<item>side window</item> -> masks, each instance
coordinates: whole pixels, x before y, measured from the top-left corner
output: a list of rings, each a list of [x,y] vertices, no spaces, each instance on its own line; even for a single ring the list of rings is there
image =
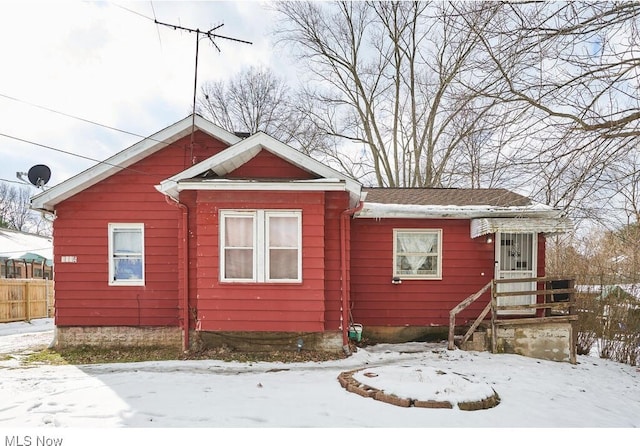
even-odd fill
[[[442,231],[439,229],[394,229],[394,257],[393,276],[407,279],[442,279]]]
[[[145,281],[144,276],[144,225],[141,223],[110,223],[108,226],[109,260],[109,284],[129,286],[138,285],[144,285]]]

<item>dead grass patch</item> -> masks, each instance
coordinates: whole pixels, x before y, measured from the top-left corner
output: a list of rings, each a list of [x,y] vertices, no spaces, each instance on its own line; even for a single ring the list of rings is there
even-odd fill
[[[237,352],[225,348],[209,349],[197,352],[184,353],[175,348],[143,347],[133,347],[105,348],[85,346],[86,347],[58,349],[46,349],[26,355],[23,359],[24,364],[73,365],[108,363],[121,363],[176,360],[221,360],[229,362],[281,362],[285,363],[306,362],[321,362],[346,358],[342,352],[316,352],[312,351],[290,352],[284,351],[262,352]]]

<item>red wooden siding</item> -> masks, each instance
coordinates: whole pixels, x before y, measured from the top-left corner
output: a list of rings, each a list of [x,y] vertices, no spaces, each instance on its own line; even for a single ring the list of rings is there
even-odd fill
[[[57,206],[53,229],[54,242],[56,311],[56,325],[61,326],[96,326],[117,325],[154,326],[178,324],[178,226],[181,214],[178,208],[167,203],[164,196],[153,187],[159,182],[191,165],[191,159],[201,160],[214,154],[225,148],[224,144],[201,132],[197,132],[194,139],[195,143],[192,152],[189,136],[181,139],[130,167],[64,201]],[[107,235],[109,222],[128,222],[145,223],[145,286],[108,286],[108,256]],[[61,256],[77,256],[77,263],[61,263]]]
[[[197,328],[206,331],[289,331],[322,332],[325,327],[325,220],[325,192],[267,191],[257,193],[253,191],[200,191],[180,198],[190,202],[190,306],[197,309]],[[290,210],[302,210],[302,283],[221,283],[219,279],[219,210],[235,210],[239,209]],[[331,241],[331,253],[335,248],[335,241]],[[336,198],[332,197],[332,203],[336,203]]]
[[[261,150],[253,159],[228,174],[227,178],[248,178],[263,179],[268,178],[297,179],[313,179],[318,177],[297,167],[266,150]]]
[[[470,220],[413,220],[391,219],[386,220],[364,219],[355,219],[352,226],[351,237],[351,296],[354,321],[367,326],[448,326],[449,311],[462,300],[480,289],[494,277],[494,244],[486,244],[484,237],[470,239]],[[401,284],[395,285],[391,283],[393,272],[393,228],[411,228],[442,229],[442,280],[403,280]],[[463,324],[466,318],[475,318],[488,301],[487,298],[472,305],[457,318]]]

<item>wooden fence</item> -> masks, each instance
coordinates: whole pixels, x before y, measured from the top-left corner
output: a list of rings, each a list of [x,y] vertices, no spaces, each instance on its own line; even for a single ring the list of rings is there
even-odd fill
[[[54,299],[54,284],[52,280],[38,279],[0,279],[0,322],[29,321],[32,319],[53,317]]]

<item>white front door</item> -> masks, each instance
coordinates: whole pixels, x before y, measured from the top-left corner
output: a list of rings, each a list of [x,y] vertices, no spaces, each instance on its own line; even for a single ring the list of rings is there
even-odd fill
[[[496,233],[496,279],[505,279],[535,278],[537,269],[537,233]],[[502,305],[520,305],[536,303],[536,294],[525,294],[523,295],[498,297],[497,302],[498,307]],[[497,292],[522,291],[536,290],[536,282],[498,284]],[[498,314],[535,314],[535,309],[529,310],[506,310],[498,311]]]

